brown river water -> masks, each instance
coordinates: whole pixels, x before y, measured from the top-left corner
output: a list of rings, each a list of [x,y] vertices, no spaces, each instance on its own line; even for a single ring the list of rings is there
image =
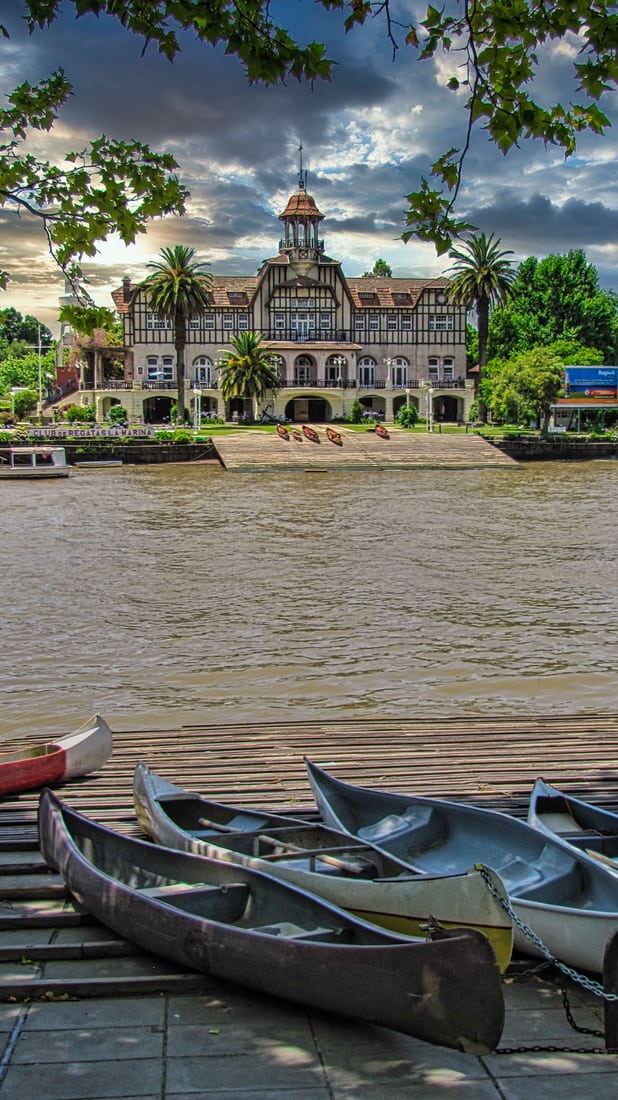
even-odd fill
[[[618,462],[534,464],[506,469],[233,474],[214,464],[81,469],[63,483],[0,483],[2,619],[0,737],[23,731],[71,729],[97,710],[118,730],[180,723],[426,716],[618,712]]]

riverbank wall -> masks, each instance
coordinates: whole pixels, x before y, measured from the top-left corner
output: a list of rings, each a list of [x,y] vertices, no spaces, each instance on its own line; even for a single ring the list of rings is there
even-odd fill
[[[602,459],[613,460],[618,459],[618,441],[603,441],[571,440],[554,437],[547,440],[525,437],[526,438],[494,440],[494,445],[518,462],[545,461],[585,461]]]
[[[101,440],[94,439],[75,442],[62,441],[69,465],[92,462],[97,463],[114,461],[132,465],[151,464],[184,463],[202,461],[218,461],[219,456],[212,442],[187,443],[143,440],[128,441],[118,440]]]

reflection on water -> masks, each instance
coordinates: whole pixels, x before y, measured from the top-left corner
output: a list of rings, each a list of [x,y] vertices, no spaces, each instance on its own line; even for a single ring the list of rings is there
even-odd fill
[[[328,717],[534,713],[618,710],[618,582],[616,566],[618,464],[599,462],[533,465],[510,469],[395,472],[228,474],[215,464],[81,470],[64,483],[0,484],[4,608],[0,673],[3,692],[0,733],[76,724],[96,709],[120,728],[199,721],[295,720]]]

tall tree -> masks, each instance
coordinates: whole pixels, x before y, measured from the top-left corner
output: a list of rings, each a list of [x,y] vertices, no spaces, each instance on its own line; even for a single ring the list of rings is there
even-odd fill
[[[448,251],[454,238],[472,227],[453,213],[474,125],[483,124],[490,138],[505,154],[525,138],[538,139],[573,154],[581,132],[604,133],[610,122],[598,104],[615,90],[618,80],[615,0],[548,0],[540,5],[517,0],[507,5],[489,0],[446,0],[440,9],[430,3],[424,18],[413,21],[387,0],[300,0],[310,12],[317,4],[344,17],[345,32],[380,15],[394,53],[399,47],[398,34],[421,60],[452,57],[451,47],[456,44],[456,62],[447,86],[457,95],[463,111],[461,147],[448,149],[431,165],[430,173],[439,184],[433,188],[424,177],[418,190],[409,194],[404,236],[433,241],[440,254]],[[0,204],[11,202],[43,219],[52,251],[66,272],[83,256],[93,256],[97,242],[116,230],[124,242],[131,242],[150,217],[183,210],[186,193],[171,174],[176,166],[172,158],[151,152],[146,146],[99,138],[85,151],[69,154],[61,167],[39,162],[20,147],[28,128],[49,129],[71,89],[60,69],[37,87],[23,84],[9,97],[10,109],[0,114],[0,127],[13,135],[0,149]],[[335,64],[318,41],[302,46],[274,18],[270,0],[209,0],[208,4],[187,0],[65,0],[63,9],[73,8],[77,16],[104,15],[115,18],[172,61],[180,47],[181,32],[191,31],[201,41],[236,55],[246,70],[249,81],[273,84],[292,76],[300,80],[331,79]],[[553,64],[556,44],[565,41],[573,58],[568,85],[557,88],[555,103],[542,101],[535,89],[549,86],[543,77]],[[48,26],[60,15],[61,0],[21,0],[30,31]],[[9,277],[0,271],[0,286]]]
[[[391,278],[393,273],[391,266],[381,258],[380,258],[375,261],[372,270],[363,272],[363,277],[378,277]]]
[[[495,362],[486,386],[486,397],[496,421],[526,421],[536,416],[540,424],[541,436],[546,438],[553,408],[563,389],[564,373],[564,364],[551,348],[540,346],[504,362]]]
[[[277,369],[273,362],[273,350],[263,344],[262,334],[251,332],[240,332],[231,339],[232,350],[223,353],[221,371],[219,377],[219,388],[224,400],[228,401],[233,398],[239,398],[257,403],[261,402],[268,392],[276,394],[279,388],[279,378]]]
[[[170,321],[173,325],[178,393],[177,408],[177,422],[183,424],[185,417],[185,361],[184,357],[187,338],[187,324],[190,318],[201,313],[209,302],[212,277],[205,269],[204,264],[194,260],[195,250],[183,245],[161,248],[161,261],[150,261],[147,266],[153,271],[141,285],[145,288],[149,307],[160,316]]]
[[[597,269],[587,261],[584,250],[578,249],[562,255],[551,254],[540,261],[530,256],[518,266],[510,300],[502,309],[491,314],[489,325],[488,355],[505,358],[539,345],[547,346],[558,340],[565,340],[598,349],[605,363],[616,363],[618,355],[618,298],[614,292],[600,290]]]
[[[512,250],[500,250],[500,239],[494,240],[493,234],[488,238],[483,232],[470,236],[461,249],[452,249],[449,255],[455,261],[448,273],[453,277],[448,289],[448,296],[451,301],[469,307],[476,306],[478,329],[479,387],[482,396],[483,369],[487,360],[487,342],[490,305],[504,303],[510,295],[515,273],[512,268],[512,262],[507,258],[512,254]],[[486,407],[481,395],[479,402],[479,418],[483,423],[486,419]]]

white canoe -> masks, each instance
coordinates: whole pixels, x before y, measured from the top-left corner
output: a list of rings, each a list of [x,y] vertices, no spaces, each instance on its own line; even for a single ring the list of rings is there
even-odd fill
[[[566,965],[601,973],[606,944],[618,927],[618,878],[592,858],[572,848],[561,839],[541,833],[523,821],[498,812],[433,798],[371,790],[345,783],[306,760],[309,777],[322,817],[329,825],[365,839],[422,872],[452,874],[478,863],[490,867],[500,875],[516,917],[534,933],[552,956]],[[515,928],[515,947],[526,953],[544,954],[520,927]]]
[[[400,933],[419,936],[432,917],[445,928],[468,927],[481,931],[491,942],[501,971],[509,965],[513,942],[513,924],[478,871],[470,870],[453,875],[418,875],[400,861],[366,842],[354,841],[349,835],[315,824],[213,802],[168,782],[141,762],[135,769],[133,789],[136,814],[144,832],[165,846],[258,869],[313,893],[359,917]],[[507,896],[497,874],[492,876],[493,889],[501,896]]]

